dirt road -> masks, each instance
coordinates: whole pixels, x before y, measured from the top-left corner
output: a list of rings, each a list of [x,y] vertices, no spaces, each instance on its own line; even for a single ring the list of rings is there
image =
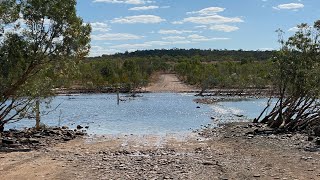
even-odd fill
[[[197,88],[193,87],[194,86],[187,85],[183,83],[179,80],[175,74],[156,74],[155,73],[153,82],[146,88],[146,91],[151,92],[188,92],[197,91]]]
[[[27,179],[75,179],[79,180],[96,179],[291,179],[320,179],[320,162],[319,152],[308,152],[301,149],[305,137],[298,134],[279,136],[248,136],[243,133],[247,128],[239,125],[216,130],[209,130],[210,135],[205,138],[192,134],[186,136],[178,135],[156,136],[137,136],[133,135],[96,137],[75,140],[52,147],[48,147],[37,151],[28,152],[0,153],[0,179],[12,180]]]

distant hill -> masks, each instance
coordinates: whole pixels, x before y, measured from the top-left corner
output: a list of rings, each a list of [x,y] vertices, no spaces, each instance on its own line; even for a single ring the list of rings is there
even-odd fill
[[[275,51],[256,51],[234,50],[225,50],[227,49],[222,50],[210,49],[206,50],[198,49],[156,49],[152,50],[140,50],[132,52],[118,53],[111,55],[103,55],[100,57],[88,58],[91,59],[99,59],[128,58],[146,58],[150,57],[154,58],[157,57],[163,60],[168,61],[174,61],[186,59],[196,59],[204,62],[217,61],[264,61],[269,59],[273,57]]]

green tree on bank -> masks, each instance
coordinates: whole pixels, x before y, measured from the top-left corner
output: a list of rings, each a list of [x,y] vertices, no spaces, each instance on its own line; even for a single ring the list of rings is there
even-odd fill
[[[315,22],[313,26],[309,26],[308,24],[302,24],[298,26],[299,30],[292,36],[285,40],[283,38],[283,32],[279,30],[279,41],[282,47],[274,61],[273,80],[273,84],[279,95],[279,99],[273,107],[270,113],[261,119],[256,119],[255,122],[267,123],[271,127],[284,131],[311,130],[315,126],[320,126],[320,101],[319,103],[320,90],[320,20]]]
[[[33,111],[35,102],[40,98],[44,98],[52,95],[51,89],[57,85],[61,77],[67,77],[75,68],[80,59],[88,54],[91,28],[89,25],[84,25],[82,19],[76,15],[76,0],[7,0],[0,3],[0,28],[2,29],[0,40],[0,130],[3,130],[4,125],[21,119]]]

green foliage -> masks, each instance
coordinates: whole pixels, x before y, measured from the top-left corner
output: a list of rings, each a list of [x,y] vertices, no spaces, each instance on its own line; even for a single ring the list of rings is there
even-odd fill
[[[320,49],[319,39],[320,31],[316,28],[317,24],[316,22],[314,28],[306,24],[302,24],[298,26],[299,30],[285,42],[282,38],[282,32],[279,32],[280,42],[282,44],[282,48],[277,55],[277,59],[275,59],[274,63],[276,67],[274,74],[274,82],[275,86],[279,89],[283,91],[282,93],[297,95],[302,94],[309,94],[315,96],[319,96],[320,90],[320,73],[319,68],[320,64],[319,47]]]
[[[199,61],[185,61],[178,63],[175,67],[175,71],[177,72],[181,79],[190,84],[197,85],[203,90],[214,87],[221,88],[264,88],[270,85],[270,72],[272,65],[269,61],[265,62],[248,62],[244,63],[243,61],[239,62],[228,62],[206,63],[202,63]]]
[[[320,43],[319,39],[320,35],[320,21],[316,21],[312,27],[307,24],[302,24],[298,26],[299,30],[292,36],[285,40],[283,38],[283,32],[278,29],[279,37],[279,41],[282,47],[274,60],[274,67],[272,79],[274,87],[277,89],[279,95],[279,99],[270,112],[261,122],[267,123],[274,128],[280,128],[287,131],[304,130],[316,125],[320,125],[320,105],[319,101],[320,89]]]
[[[173,49],[166,49],[144,50],[127,53],[118,53],[114,55],[104,55],[101,57],[110,58],[138,58],[157,57],[161,59],[166,62],[170,62],[175,61],[175,62],[187,60],[200,60],[201,62],[224,61],[265,61],[269,59],[273,56],[273,51],[255,51],[233,50],[229,50],[223,49],[225,50],[211,49],[206,50],[196,49]]]
[[[147,59],[143,58],[130,58],[126,59],[114,58],[107,58],[103,57],[101,58],[89,58],[80,65],[81,73],[78,77],[78,84],[84,87],[89,88],[95,88],[112,87],[114,88],[119,87],[124,90],[129,91],[146,86],[149,82],[149,78],[153,72],[158,71],[164,71],[169,69],[170,65],[161,61],[160,59],[151,57]]]
[[[76,0],[9,0],[0,2],[0,26],[2,30],[0,42],[0,127],[10,121],[18,120],[17,116],[28,109],[32,108],[34,101],[40,97],[46,97],[51,95],[51,89],[67,82],[61,82],[60,77],[67,79],[74,74],[74,70],[79,60],[88,54],[91,28],[89,25],[84,25],[82,19],[76,16]]]

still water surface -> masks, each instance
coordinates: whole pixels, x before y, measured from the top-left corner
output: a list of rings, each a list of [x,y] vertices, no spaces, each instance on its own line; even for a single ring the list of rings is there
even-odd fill
[[[78,125],[89,126],[88,133],[101,135],[104,134],[161,134],[190,132],[194,129],[198,129],[203,125],[212,124],[213,126],[223,122],[240,121],[254,118],[258,116],[260,111],[265,107],[267,99],[252,99],[244,101],[225,102],[221,102],[211,105],[198,104],[192,101],[195,97],[194,94],[158,93],[142,94],[142,97],[130,98],[121,95],[122,100],[118,106],[115,94],[86,94],[75,96],[58,96],[54,98],[51,104],[51,109],[56,109],[48,114],[42,116],[42,122],[50,126],[65,125],[74,128]],[[15,128],[19,129],[25,127],[30,127],[34,125],[34,120],[24,120],[18,123],[8,125],[7,128]],[[238,115],[245,115],[239,119]],[[214,116],[214,120],[210,119]]]

